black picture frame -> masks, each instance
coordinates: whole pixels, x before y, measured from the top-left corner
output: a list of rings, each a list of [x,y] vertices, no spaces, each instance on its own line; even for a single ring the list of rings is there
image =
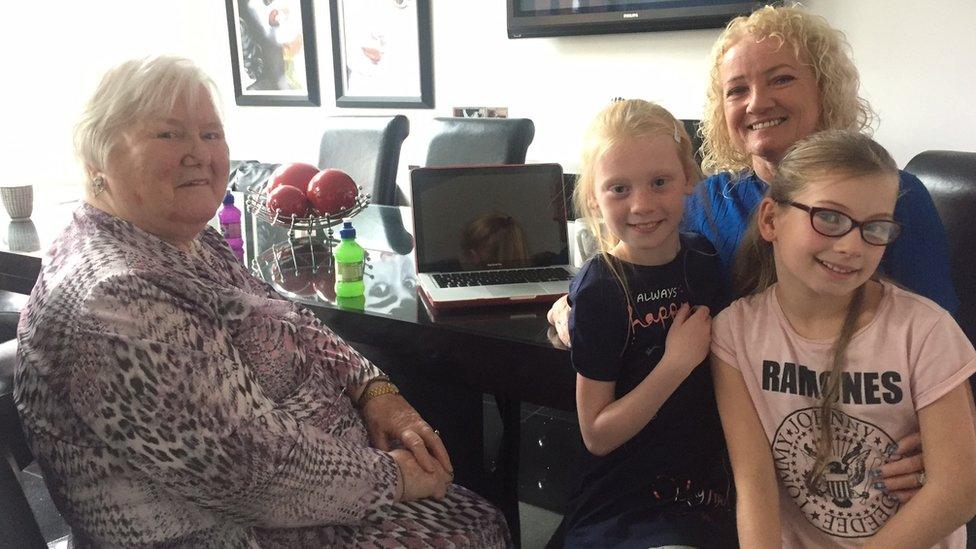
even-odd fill
[[[268,3],[262,2],[250,3],[246,0],[225,0],[236,105],[245,106],[320,106],[320,102],[313,7],[313,0],[293,0]],[[300,18],[300,29],[295,38],[280,46],[275,35],[285,29],[293,32]],[[297,18],[289,12],[296,4],[301,12]],[[272,29],[272,19],[279,25]],[[284,12],[284,23],[279,22]],[[268,23],[264,25],[264,18],[268,18]]]
[[[430,109],[434,107],[430,0],[387,0],[390,6],[377,9],[376,3],[368,4],[359,0],[330,0],[334,76],[337,107],[353,108],[407,108]]]

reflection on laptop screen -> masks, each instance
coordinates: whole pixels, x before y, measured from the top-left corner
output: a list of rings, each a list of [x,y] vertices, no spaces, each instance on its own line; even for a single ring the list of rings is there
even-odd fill
[[[561,169],[557,164],[524,165],[446,168],[420,168],[412,172],[412,189],[419,272],[448,272],[566,265],[569,261],[566,234],[566,218]]]

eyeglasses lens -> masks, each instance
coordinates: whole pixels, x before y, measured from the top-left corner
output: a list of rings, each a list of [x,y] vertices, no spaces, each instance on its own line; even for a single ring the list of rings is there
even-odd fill
[[[813,227],[820,233],[826,236],[841,236],[847,234],[854,224],[851,218],[839,212],[827,210],[819,210],[812,215]],[[894,241],[899,234],[900,226],[896,223],[886,220],[868,221],[861,226],[861,234],[865,241],[874,245],[887,245]]]
[[[838,212],[827,210],[821,210],[813,213],[812,217],[814,228],[819,232],[827,236],[838,236],[850,231],[852,224],[852,220],[848,217]]]
[[[889,244],[895,240],[899,233],[900,227],[895,223],[883,220],[864,223],[862,226],[862,236],[869,243],[877,245],[885,245]]]

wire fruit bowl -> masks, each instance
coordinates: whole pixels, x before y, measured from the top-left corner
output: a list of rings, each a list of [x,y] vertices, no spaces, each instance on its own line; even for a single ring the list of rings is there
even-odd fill
[[[322,215],[311,215],[303,217],[294,216],[286,217],[270,209],[267,204],[267,196],[263,191],[248,193],[246,197],[247,206],[256,218],[275,226],[287,228],[289,232],[289,237],[293,239],[295,234],[301,232],[322,235],[322,230],[327,230],[329,239],[332,239],[332,227],[341,223],[343,219],[353,217],[365,209],[370,202],[372,196],[368,193],[364,193],[362,187],[357,187],[358,191],[354,206],[334,213]]]

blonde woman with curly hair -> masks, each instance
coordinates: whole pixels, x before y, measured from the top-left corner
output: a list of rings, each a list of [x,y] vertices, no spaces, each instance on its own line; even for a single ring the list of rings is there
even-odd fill
[[[876,117],[867,102],[859,96],[859,77],[843,33],[831,27],[826,20],[799,7],[766,7],[731,21],[713,46],[710,79],[701,127],[703,142],[703,170],[714,175],[705,180],[686,208],[686,229],[704,234],[718,250],[726,275],[750,216],[762,198],[787,149],[800,140],[822,130],[867,131]],[[952,313],[959,307],[949,273],[948,248],[944,230],[927,190],[915,176],[900,171],[900,189],[894,217],[910,229],[885,254],[879,270],[906,287],[933,300]]]

